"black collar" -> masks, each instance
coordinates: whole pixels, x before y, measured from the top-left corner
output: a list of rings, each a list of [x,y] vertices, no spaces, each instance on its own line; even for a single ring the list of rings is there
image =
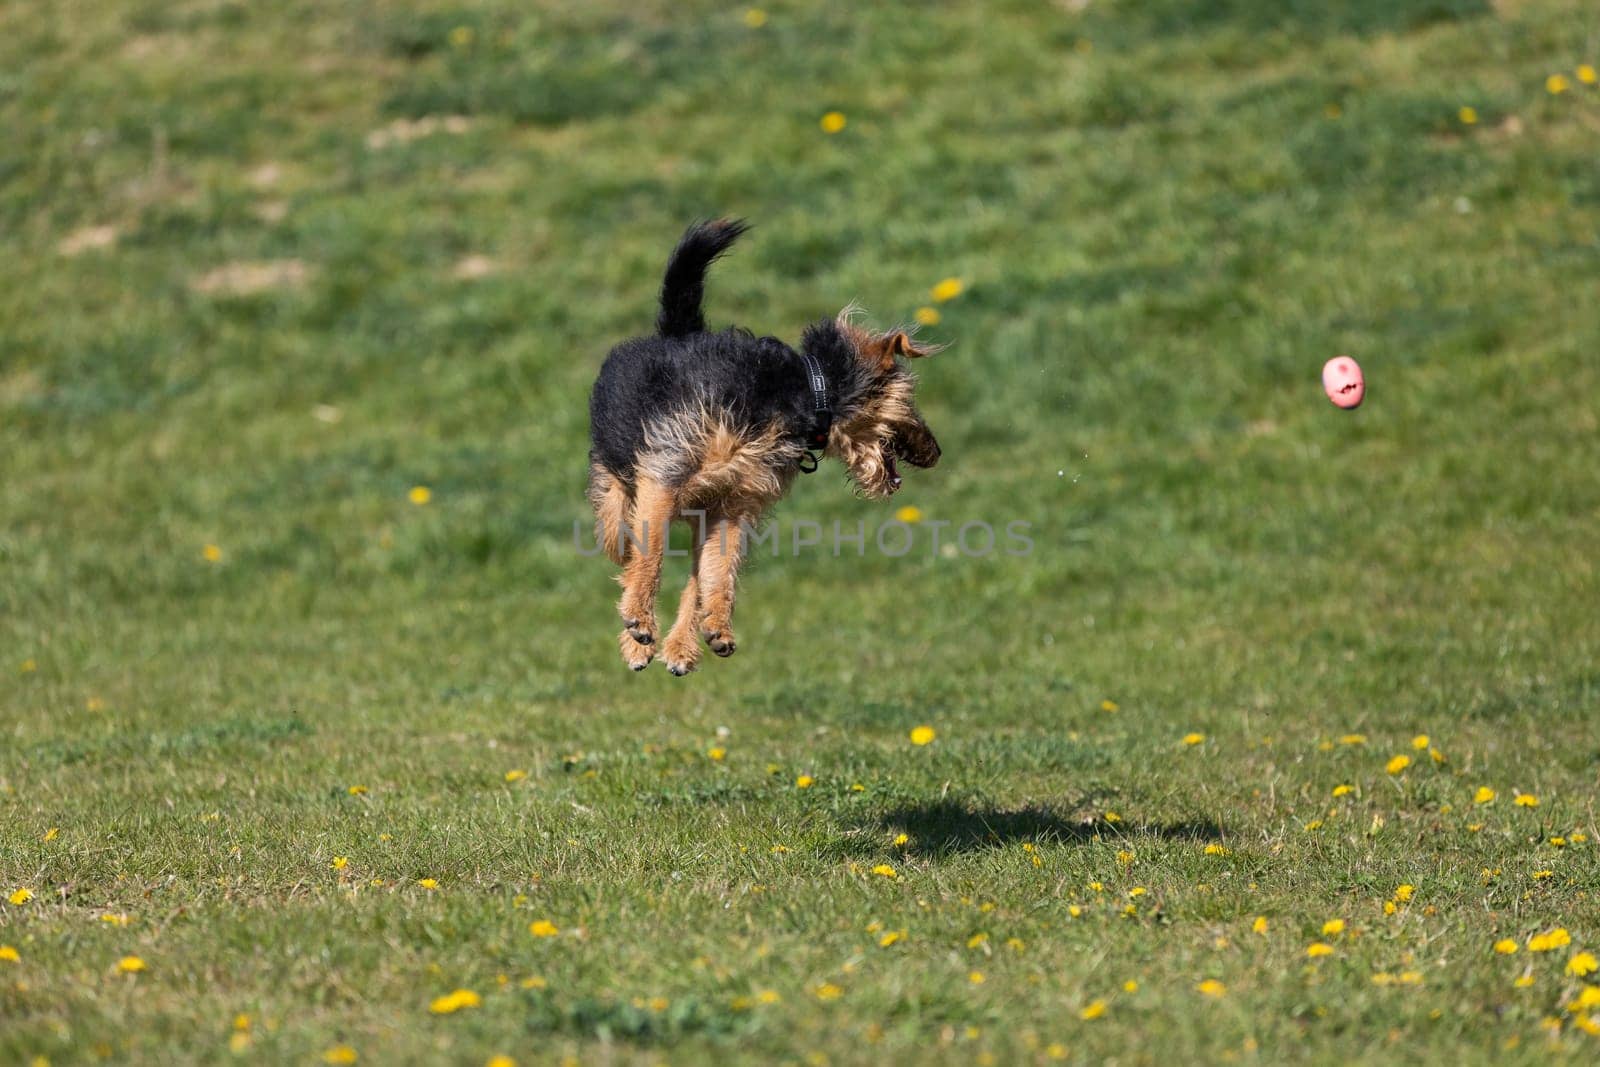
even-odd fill
[[[805,442],[808,449],[822,449],[826,447],[833,417],[833,413],[827,380],[820,362],[814,355],[802,349],[799,354],[805,365],[813,403],[812,418],[805,435]]]

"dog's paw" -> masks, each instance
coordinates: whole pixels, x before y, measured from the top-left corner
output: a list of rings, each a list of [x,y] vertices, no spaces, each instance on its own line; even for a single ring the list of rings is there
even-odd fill
[[[657,633],[656,622],[653,616],[647,613],[635,613],[623,612],[623,620],[626,632],[638,644],[647,646],[653,644]]]
[[[737,647],[735,637],[731,627],[725,626],[713,628],[709,622],[702,631],[707,644],[713,653],[724,658],[733,655]]]
[[[684,676],[696,669],[700,658],[700,646],[693,627],[679,623],[669,632],[661,646],[661,654],[668,671],[677,676]]]
[[[641,671],[650,663],[654,656],[654,645],[640,642],[631,631],[624,629],[619,636],[619,646],[623,660],[633,671]]]

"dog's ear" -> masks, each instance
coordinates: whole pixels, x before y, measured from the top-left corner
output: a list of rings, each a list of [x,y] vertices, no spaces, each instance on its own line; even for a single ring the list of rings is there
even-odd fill
[[[944,346],[929,345],[918,342],[904,331],[896,330],[873,338],[864,348],[864,355],[881,366],[886,367],[891,364],[896,356],[902,355],[913,359],[931,356]]]

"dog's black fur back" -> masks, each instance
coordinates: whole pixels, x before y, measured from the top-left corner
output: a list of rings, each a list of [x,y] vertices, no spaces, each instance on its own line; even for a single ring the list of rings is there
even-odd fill
[[[707,333],[701,306],[706,268],[748,228],[739,221],[715,221],[691,226],[672,253],[663,285],[657,335],[632,338],[614,347],[603,365],[590,398],[592,458],[629,486],[633,483],[636,458],[645,448],[650,423],[676,412],[702,407],[713,410],[729,429],[753,433],[778,421],[796,441],[803,439],[814,415],[805,367],[796,350],[775,337],[758,337],[742,328]],[[804,344],[823,366],[838,410],[847,410],[861,390],[859,365],[837,325],[829,319],[807,329]]]

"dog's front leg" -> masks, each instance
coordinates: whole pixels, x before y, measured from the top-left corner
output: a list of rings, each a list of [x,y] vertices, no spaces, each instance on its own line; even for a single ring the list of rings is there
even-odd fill
[[[640,476],[632,515],[625,535],[629,540],[627,560],[620,579],[624,590],[618,608],[625,627],[621,640],[624,657],[633,669],[638,670],[648,664],[657,632],[655,609],[664,554],[667,547],[671,521],[677,510],[675,493],[652,478]],[[642,648],[636,650],[628,648],[629,639]]]
[[[721,657],[731,656],[736,650],[736,640],[731,624],[734,603],[737,574],[742,558],[746,530],[741,517],[724,514],[713,519],[701,550],[700,568],[701,630],[711,650]]]
[[[697,667],[700,656],[700,647],[697,626],[700,615],[699,571],[703,540],[698,528],[695,534],[690,574],[679,602],[676,618],[662,645],[662,655],[669,672],[677,676],[687,675]]]

